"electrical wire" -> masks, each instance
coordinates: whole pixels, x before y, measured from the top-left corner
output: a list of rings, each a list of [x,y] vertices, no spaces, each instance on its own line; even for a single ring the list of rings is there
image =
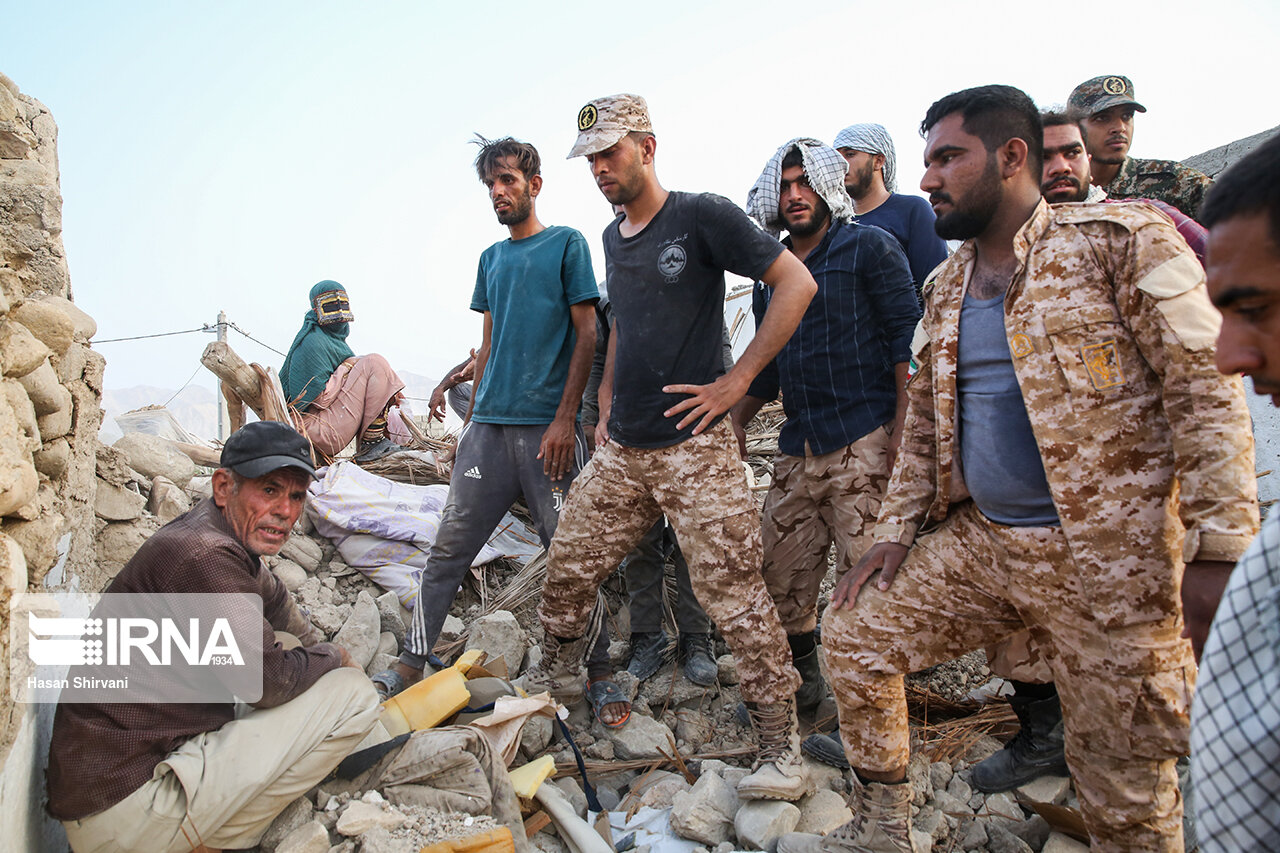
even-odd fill
[[[227,325],[250,340],[284,357],[286,354],[275,348],[259,340],[232,322],[228,321]]]
[[[113,339],[94,339],[90,342],[94,344],[139,340],[208,331],[212,330],[210,326],[206,325],[200,328],[170,332],[119,338]]]

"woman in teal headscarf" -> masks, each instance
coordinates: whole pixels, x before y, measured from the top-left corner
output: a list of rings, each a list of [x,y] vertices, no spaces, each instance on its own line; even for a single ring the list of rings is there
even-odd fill
[[[346,342],[353,316],[345,287],[335,281],[325,280],[312,286],[309,296],[311,306],[287,354],[279,375],[286,397],[301,416],[304,430],[315,446],[325,456],[334,457],[359,433],[361,439],[356,460],[370,461],[401,448],[386,437],[388,409],[399,403],[404,384],[382,356],[375,354],[357,357]]]

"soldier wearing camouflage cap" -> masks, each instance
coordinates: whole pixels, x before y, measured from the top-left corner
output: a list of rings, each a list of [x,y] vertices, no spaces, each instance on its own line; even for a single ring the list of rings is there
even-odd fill
[[[1105,189],[1110,199],[1143,198],[1156,199],[1173,206],[1194,219],[1211,181],[1206,175],[1175,161],[1136,159],[1128,155],[1133,136],[1133,113],[1148,111],[1135,98],[1133,83],[1126,77],[1118,75],[1104,75],[1084,81],[1072,91],[1068,101],[1068,110],[1080,119],[1091,161],[1092,183]]]
[[[602,195],[622,210],[603,235],[613,320],[605,371],[600,387],[596,454],[569,492],[549,553],[539,613],[545,632],[541,662],[526,675],[525,690],[556,690],[575,683],[592,622],[600,617],[596,589],[664,513],[675,530],[688,564],[692,588],[733,651],[759,745],[753,772],[738,783],[738,795],[747,799],[800,800],[812,787],[800,758],[795,693],[800,684],[779,617],[761,575],[762,546],[760,516],[746,481],[727,413],[797,328],[818,286],[804,264],[727,199],[708,193],[667,192],[657,179],[654,162],[657,144],[644,98],[623,94],[591,100],[577,115],[578,138],[569,156],[585,156]],[[754,338],[735,365],[726,371],[721,352],[726,270],[770,285],[774,296]]]

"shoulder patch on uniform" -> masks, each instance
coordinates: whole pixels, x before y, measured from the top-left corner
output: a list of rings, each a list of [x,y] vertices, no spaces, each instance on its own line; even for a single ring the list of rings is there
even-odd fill
[[[1077,225],[1090,222],[1105,222],[1117,224],[1132,232],[1147,224],[1158,222],[1169,225],[1167,218],[1150,204],[1139,201],[1127,201],[1123,204],[1105,203],[1079,203],[1050,206],[1050,214],[1054,223]]]
[[[1205,286],[1204,272],[1193,255],[1188,252],[1180,252],[1152,270],[1137,283],[1137,288],[1158,300],[1156,305],[1173,331],[1184,346],[1193,351],[1211,349],[1215,344],[1221,325],[1221,315],[1212,305]]]
[[[1157,299],[1167,299],[1186,292],[1206,281],[1204,271],[1192,252],[1184,250],[1176,253],[1168,260],[1148,272],[1136,285],[1139,289]]]

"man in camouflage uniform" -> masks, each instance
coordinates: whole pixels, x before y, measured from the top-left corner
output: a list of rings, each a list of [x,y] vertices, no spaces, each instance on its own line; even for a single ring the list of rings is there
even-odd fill
[[[760,522],[729,423],[723,417],[794,332],[817,288],[807,268],[727,199],[709,194],[667,192],[658,181],[653,163],[657,144],[643,97],[625,94],[593,100],[578,113],[578,139],[569,156],[585,156],[604,197],[624,210],[604,231],[608,284],[615,318],[599,398],[603,430],[597,429],[598,449],[569,492],[550,551],[539,613],[545,633],[540,663],[526,675],[526,689],[568,691],[581,684],[578,672],[592,623],[600,616],[596,589],[664,513],[674,528],[687,560],[694,592],[731,647],[760,747],[753,772],[738,783],[741,797],[794,800],[809,792],[809,780],[800,759],[794,695],[799,683],[778,616],[759,571],[761,556]],[[725,373],[721,350],[726,269],[775,288],[767,316],[738,362]]]
[[[1063,700],[1067,756],[1094,851],[1182,851],[1181,810],[1174,762],[1187,751],[1188,711],[1195,670],[1190,643],[1180,637],[1179,580],[1186,560],[1188,583],[1203,576],[1203,567],[1238,559],[1258,525],[1252,442],[1241,382],[1215,372],[1212,349],[1220,319],[1206,297],[1203,270],[1166,218],[1144,204],[1050,206],[1040,198],[1041,126],[1035,106],[1023,92],[1003,85],[954,92],[931,106],[921,127],[927,134],[924,179],[942,236],[966,241],[927,283],[925,314],[915,341],[919,369],[908,385],[908,412],[902,445],[875,531],[876,543],[837,587],[823,622],[824,647],[847,753],[859,779],[856,819],[819,842],[824,849],[911,851],[907,713],[903,676],[1026,629],[1046,653]],[[819,847],[810,836],[783,836],[780,853]]]
[[[1093,183],[1104,188],[1111,199],[1136,198],[1157,199],[1173,206],[1195,220],[1211,179],[1199,171],[1170,160],[1136,159],[1128,155],[1133,136],[1134,111],[1146,112],[1146,108],[1135,100],[1133,83],[1125,76],[1104,75],[1083,82],[1072,91],[1068,103],[1069,111],[1081,118],[1091,163]]]
[[[1015,691],[1008,699],[1021,724],[1018,734],[999,752],[974,766],[970,781],[976,789],[989,793],[1010,790],[1042,775],[1066,775],[1061,710],[1047,662],[1041,659],[1024,630],[985,650],[992,673],[1010,680]],[[1102,188],[1090,185],[1090,165],[1078,122],[1065,114],[1053,111],[1042,112],[1044,130],[1041,193],[1049,204],[1091,201],[1110,201]],[[1170,217],[1203,266],[1206,232],[1202,226],[1173,207],[1157,200],[1142,199]],[[1129,204],[1129,200],[1118,200],[1114,203]]]

